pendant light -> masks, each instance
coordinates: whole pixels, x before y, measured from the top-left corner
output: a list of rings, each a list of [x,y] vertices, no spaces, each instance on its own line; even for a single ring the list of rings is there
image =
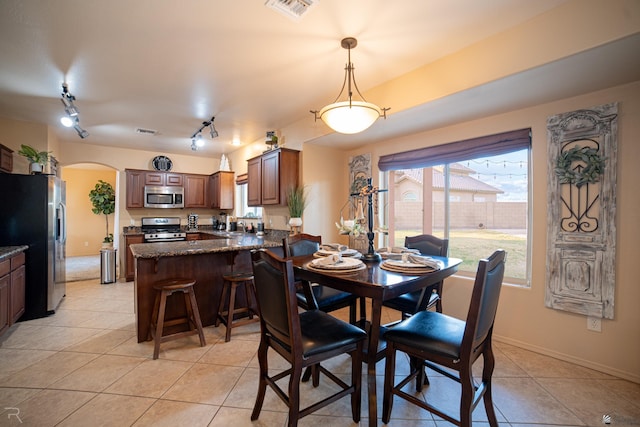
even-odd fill
[[[341,42],[341,46],[348,51],[348,62],[345,68],[345,79],[341,90],[334,103],[328,105],[319,110],[311,110],[316,120],[320,118],[331,128],[337,132],[345,134],[353,134],[361,132],[368,128],[380,117],[386,118],[386,111],[391,108],[381,108],[374,104],[367,102],[360,92],[355,81],[354,69],[350,56],[351,49],[357,47],[357,40],[352,37],[346,37]],[[346,100],[342,101],[338,101],[345,90],[346,85],[348,96]],[[361,99],[361,101],[353,101],[353,87]]]

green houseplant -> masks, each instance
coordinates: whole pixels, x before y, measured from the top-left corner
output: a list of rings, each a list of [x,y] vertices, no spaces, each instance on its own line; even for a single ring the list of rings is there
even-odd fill
[[[21,148],[18,152],[18,154],[23,156],[29,160],[30,164],[30,173],[38,173],[42,172],[43,168],[48,162],[49,158],[50,151],[38,151],[29,145],[21,144]]]
[[[102,244],[111,245],[113,242],[113,234],[109,233],[109,226],[108,215],[115,213],[115,191],[112,185],[100,179],[93,189],[89,193],[89,197],[93,206],[92,211],[94,214],[105,215],[106,227],[106,233]]]
[[[299,228],[302,224],[302,216],[307,203],[305,191],[305,187],[301,186],[296,186],[290,188],[287,193],[286,198],[288,208],[290,217],[289,224],[290,226]]]

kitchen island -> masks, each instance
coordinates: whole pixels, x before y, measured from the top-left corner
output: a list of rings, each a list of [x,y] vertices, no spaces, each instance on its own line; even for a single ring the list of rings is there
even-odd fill
[[[223,275],[232,271],[251,271],[251,249],[268,248],[282,256],[282,237],[276,233],[261,237],[248,233],[229,233],[218,235],[218,239],[174,242],[146,243],[132,244],[130,248],[135,260],[134,297],[138,343],[149,339],[149,327],[155,296],[154,283],[160,280],[179,277],[192,278],[196,280],[194,288],[199,311],[203,326],[214,325],[217,314],[216,310],[221,296]],[[166,310],[167,319],[184,315],[184,305],[182,301],[169,299]],[[246,298],[242,293],[238,298]]]

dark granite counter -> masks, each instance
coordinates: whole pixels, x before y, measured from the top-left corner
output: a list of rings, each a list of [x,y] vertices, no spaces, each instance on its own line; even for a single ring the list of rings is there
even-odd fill
[[[133,244],[130,246],[132,254],[136,258],[152,258],[213,253],[219,253],[232,251],[249,250],[263,248],[272,248],[282,246],[282,240],[270,240],[267,236],[263,237],[259,237],[254,234],[246,233],[239,233],[237,234],[220,232],[208,232],[198,231],[201,233],[211,234],[221,238],[206,240],[199,240],[176,242],[164,242]],[[232,237],[223,238],[230,234]]]
[[[0,247],[0,261],[2,261],[15,255],[25,251],[28,249],[28,245],[21,245],[19,246],[8,246]]]

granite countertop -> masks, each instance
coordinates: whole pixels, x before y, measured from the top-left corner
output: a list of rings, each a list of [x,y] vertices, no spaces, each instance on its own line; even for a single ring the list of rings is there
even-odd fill
[[[236,250],[249,250],[263,248],[278,247],[282,245],[282,240],[272,240],[267,236],[259,237],[254,234],[243,233],[224,239],[201,240],[173,242],[142,243],[129,245],[134,258],[154,258],[166,256],[175,256],[199,254],[225,252]]]
[[[21,245],[19,246],[6,246],[0,247],[0,261],[18,254],[28,249],[28,245]]]

